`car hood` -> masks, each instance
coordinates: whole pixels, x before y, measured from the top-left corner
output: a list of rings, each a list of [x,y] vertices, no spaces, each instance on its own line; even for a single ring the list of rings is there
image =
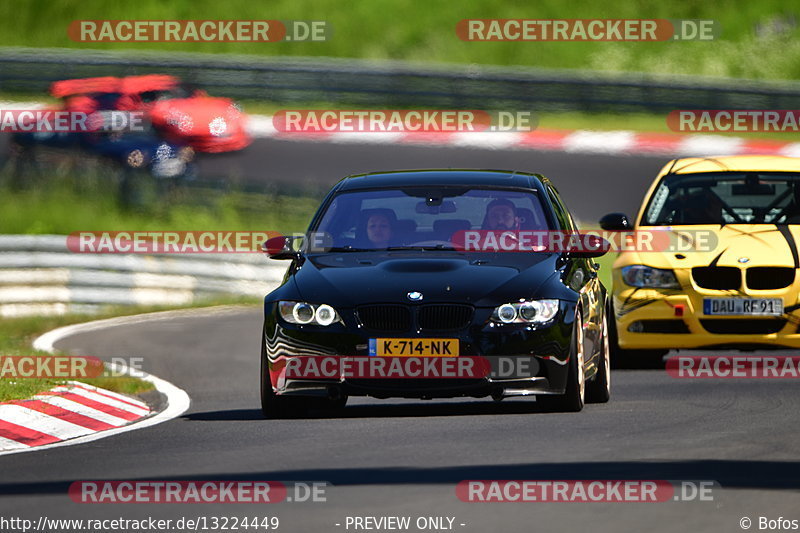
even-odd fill
[[[639,263],[658,268],[674,269],[708,265],[745,267],[762,266],[777,266],[798,267],[798,242],[800,242],[800,226],[793,225],[749,224],[728,224],[723,226],[713,225],[673,226],[665,229],[672,234],[671,242],[674,244],[680,241],[684,243],[680,249],[674,248],[665,252],[623,252],[620,257],[627,264]],[[701,239],[696,236],[705,232],[710,236],[713,245],[704,247]],[[678,235],[690,235],[694,238],[685,239]]]
[[[480,306],[492,306],[522,298],[555,298],[570,299],[573,295],[561,282],[556,270],[557,254],[466,254],[447,252],[425,252],[418,254],[403,252],[349,252],[349,253],[308,256],[293,276],[301,299],[313,302],[327,302],[338,306],[351,307],[366,303],[409,302],[408,292],[420,292],[423,296],[421,303],[442,302],[462,302]]]

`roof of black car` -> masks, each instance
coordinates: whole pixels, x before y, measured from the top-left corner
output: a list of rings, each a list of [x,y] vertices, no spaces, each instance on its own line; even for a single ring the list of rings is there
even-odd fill
[[[446,169],[426,169],[424,170],[411,170],[378,172],[348,176],[341,181],[340,190],[411,186],[447,186],[452,185],[517,187],[526,188],[538,182],[542,177],[538,175],[529,173],[505,170]]]

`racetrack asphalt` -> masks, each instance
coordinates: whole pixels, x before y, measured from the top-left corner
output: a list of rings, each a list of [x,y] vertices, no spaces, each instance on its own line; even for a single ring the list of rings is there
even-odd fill
[[[0,457],[0,516],[29,518],[145,518],[278,516],[281,531],[354,531],[345,527],[347,516],[411,516],[451,516],[457,531],[739,531],[741,517],[749,517],[757,530],[759,517],[800,519],[800,454],[797,449],[799,396],[796,380],[694,380],[670,378],[664,370],[615,370],[611,403],[588,406],[578,414],[540,412],[530,400],[437,400],[431,401],[352,399],[343,412],[328,418],[264,421],[259,411],[258,384],[260,308],[253,308],[230,314],[173,318],[76,334],[57,343],[56,348],[102,357],[144,357],[143,369],[186,390],[193,400],[188,413],[160,425],[72,447]],[[328,184],[348,173],[395,168],[456,167],[510,168],[540,172],[552,178],[572,210],[582,221],[593,221],[608,211],[634,212],[653,176],[665,161],[661,158],[442,148],[341,145],[264,140],[238,157],[231,155],[201,161],[201,172],[213,175],[230,160],[243,180],[258,182],[302,180]],[[75,480],[261,480],[330,482],[326,502],[264,505],[77,504],[66,493]],[[635,479],[717,481],[712,501],[649,503],[465,503],[456,498],[456,483],[471,479]]]
[[[612,211],[620,211],[634,217],[647,189],[660,168],[670,160],[664,157],[553,152],[549,151],[481,149],[446,146],[418,146],[403,144],[376,145],[317,142],[303,142],[274,139],[258,139],[241,153],[203,154],[198,158],[198,174],[201,179],[211,180],[224,176],[240,184],[291,189],[323,194],[342,177],[352,174],[385,170],[437,168],[473,168],[514,170],[541,173],[553,181],[570,209],[582,222],[595,224],[602,215]]]

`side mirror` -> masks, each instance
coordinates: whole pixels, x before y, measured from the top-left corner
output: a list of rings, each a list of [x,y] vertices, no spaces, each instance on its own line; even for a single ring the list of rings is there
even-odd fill
[[[576,258],[596,258],[604,255],[612,249],[610,242],[598,235],[590,234],[584,234],[581,240],[582,246],[575,250],[567,250],[569,256]]]
[[[299,252],[293,249],[293,237],[283,236],[278,236],[269,239],[262,244],[262,251],[271,259],[281,260],[288,259],[294,259],[299,256]]]
[[[603,230],[614,231],[629,231],[633,229],[633,225],[624,213],[611,213],[602,217],[599,222],[600,226]]]

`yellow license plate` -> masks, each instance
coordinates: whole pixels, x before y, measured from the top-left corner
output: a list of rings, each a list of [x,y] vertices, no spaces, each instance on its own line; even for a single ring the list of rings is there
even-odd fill
[[[459,339],[403,338],[378,338],[369,340],[369,356],[430,357],[457,357],[459,354]]]

